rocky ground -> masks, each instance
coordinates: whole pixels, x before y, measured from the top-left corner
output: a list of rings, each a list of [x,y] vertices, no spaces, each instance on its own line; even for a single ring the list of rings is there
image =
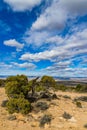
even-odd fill
[[[35,130],[40,130],[44,129],[49,130],[86,130],[87,128],[87,102],[85,101],[80,101],[80,107],[77,107],[76,102],[74,100],[75,98],[83,96],[87,96],[87,94],[82,94],[67,92],[61,92],[59,91],[54,93],[57,95],[58,99],[54,99],[50,101],[48,99],[48,101],[44,99],[43,98],[43,102],[46,102],[48,105],[49,106],[48,109],[44,110],[40,110],[34,109],[31,114],[30,112],[27,116],[24,116],[20,114],[14,113],[13,115],[9,115],[5,108],[1,106],[2,102],[2,101],[7,99],[4,88],[0,88],[0,130]],[[44,115],[48,115],[51,116],[51,120],[52,119],[50,123],[44,125],[44,127],[40,127],[40,123],[41,119]]]

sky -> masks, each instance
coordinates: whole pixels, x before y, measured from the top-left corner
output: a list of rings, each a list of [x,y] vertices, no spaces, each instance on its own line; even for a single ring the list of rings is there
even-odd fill
[[[30,76],[41,76],[46,75],[62,77],[87,77],[87,0],[0,0],[0,75],[11,75],[24,74]]]

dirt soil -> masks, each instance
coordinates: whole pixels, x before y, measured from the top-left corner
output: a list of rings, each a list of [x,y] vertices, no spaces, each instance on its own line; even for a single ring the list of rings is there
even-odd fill
[[[28,116],[24,116],[20,114],[13,114],[15,115],[17,119],[12,121],[8,120],[9,115],[5,108],[1,107],[1,105],[2,101],[7,99],[4,88],[0,88],[0,130],[40,130],[44,129],[49,130],[86,130],[87,128],[84,128],[84,125],[87,124],[87,102],[82,102],[81,100],[82,108],[77,107],[75,103],[73,101],[74,98],[77,97],[83,96],[87,96],[87,94],[82,94],[67,92],[59,92],[61,91],[55,92],[58,95],[59,99],[56,99],[49,102],[50,106],[46,111],[39,111],[38,113],[32,112],[31,114],[30,112]],[[51,114],[53,118],[50,124],[47,124],[43,127],[45,128],[40,128],[39,125],[39,118],[45,114]],[[69,114],[73,117],[70,119],[66,119],[62,116],[64,112],[70,113]],[[67,95],[71,97],[71,99],[62,97],[65,95]]]

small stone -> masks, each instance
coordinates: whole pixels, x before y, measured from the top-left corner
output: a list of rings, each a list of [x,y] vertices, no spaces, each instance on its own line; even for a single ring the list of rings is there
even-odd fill
[[[38,122],[34,122],[30,125],[33,127],[38,127],[39,125],[39,123]]]
[[[67,121],[69,121],[73,123],[76,123],[77,121],[73,116],[72,118]]]
[[[61,121],[65,121],[67,119],[62,118],[64,117],[59,117],[60,122]]]

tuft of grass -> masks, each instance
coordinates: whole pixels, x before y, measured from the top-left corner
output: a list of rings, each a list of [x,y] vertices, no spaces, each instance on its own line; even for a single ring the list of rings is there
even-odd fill
[[[65,112],[64,111],[63,118],[67,119],[71,119],[72,117],[69,113]]]
[[[82,108],[82,106],[81,102],[77,101],[76,104],[77,107]]]
[[[40,108],[41,110],[45,110],[49,108],[48,104],[45,102],[38,102],[36,105],[36,107]]]
[[[47,124],[51,123],[52,117],[51,115],[45,115],[41,118],[40,123],[40,127],[44,127],[45,124]]]

